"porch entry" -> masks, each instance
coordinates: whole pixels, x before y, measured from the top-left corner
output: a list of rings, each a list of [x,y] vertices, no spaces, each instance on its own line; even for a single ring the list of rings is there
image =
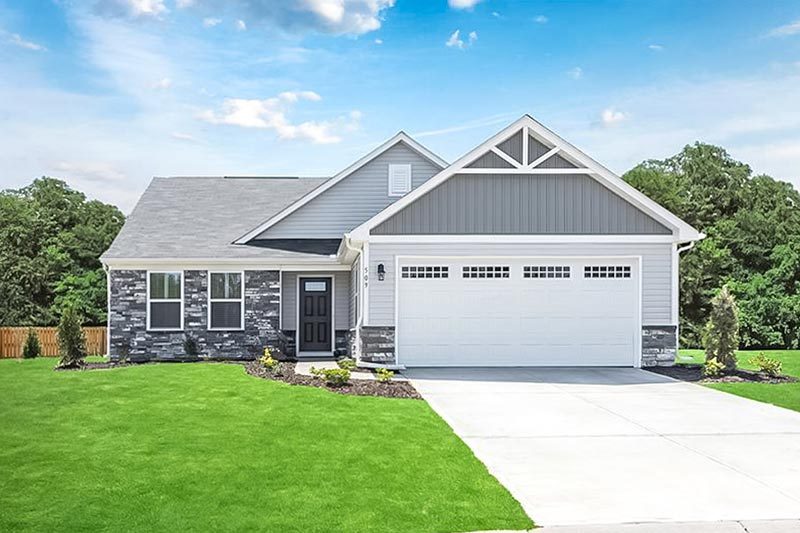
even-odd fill
[[[332,277],[298,277],[298,313],[299,317],[298,326],[298,346],[299,352],[333,352],[332,309]]]

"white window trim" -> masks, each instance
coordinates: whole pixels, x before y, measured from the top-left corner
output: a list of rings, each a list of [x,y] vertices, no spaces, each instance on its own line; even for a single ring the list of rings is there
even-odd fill
[[[146,270],[146,330],[156,332],[179,332],[184,331],[184,295],[185,271],[181,270]],[[151,309],[150,286],[150,278],[151,274],[180,274],[180,328],[157,328],[151,327]],[[178,299],[156,299],[155,301],[159,303],[175,303]]]
[[[413,179],[412,178],[412,164],[389,164],[388,167],[387,190],[387,195],[390,197],[402,197],[411,192]],[[400,168],[407,169],[407,189],[403,192],[397,192],[393,191],[392,186],[393,170]]]
[[[245,310],[244,306],[245,282],[245,271],[218,270],[210,271],[207,271],[207,329],[210,331],[244,331],[244,326]],[[240,274],[241,278],[241,297],[234,299],[225,298],[223,299],[213,299],[213,302],[222,303],[240,303],[240,328],[232,328],[212,327],[211,322],[211,306],[212,302],[211,293],[211,274]]]

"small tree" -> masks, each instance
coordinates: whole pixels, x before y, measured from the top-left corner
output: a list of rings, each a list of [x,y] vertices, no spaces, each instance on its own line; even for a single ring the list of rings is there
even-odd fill
[[[29,328],[25,344],[23,348],[22,357],[25,359],[32,359],[41,356],[41,347],[38,335],[33,328]]]
[[[75,306],[68,306],[63,312],[58,328],[58,339],[61,357],[59,363],[59,367],[64,368],[73,368],[81,365],[86,355],[86,345],[84,333],[82,327],[82,318],[77,310]]]
[[[739,332],[738,307],[726,284],[721,290],[711,301],[712,307],[709,319],[704,332],[705,355],[707,361],[714,359],[724,366],[726,371],[734,371],[737,365],[736,352],[739,346]]]

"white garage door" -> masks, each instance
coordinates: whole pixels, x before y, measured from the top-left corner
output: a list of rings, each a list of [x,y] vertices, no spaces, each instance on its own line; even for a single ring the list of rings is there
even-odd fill
[[[639,314],[639,267],[636,259],[593,258],[589,259],[434,258],[416,259],[404,258],[399,261],[397,341],[398,363],[409,366],[636,366],[640,335]]]

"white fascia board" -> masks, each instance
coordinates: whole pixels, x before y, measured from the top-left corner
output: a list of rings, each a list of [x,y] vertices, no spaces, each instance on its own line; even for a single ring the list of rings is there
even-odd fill
[[[405,132],[401,131],[355,162],[275,215],[243,236],[235,240],[233,244],[245,244],[305,205],[353,173],[397,144],[402,142],[443,170],[449,164],[440,157],[409,136]]]
[[[236,270],[283,270],[287,271],[296,270],[318,271],[349,270],[350,266],[339,262],[335,256],[331,256],[325,259],[311,260],[282,260],[256,259],[182,258],[119,258],[105,260],[103,264],[110,269],[115,270],[133,269],[131,270],[152,269],[201,270],[219,270],[220,268]]]
[[[465,170],[465,166],[500,142],[519,130],[527,131],[559,148],[562,153],[571,157],[586,167],[582,169],[570,169],[572,173],[587,173],[636,206],[673,230],[675,241],[687,242],[702,239],[704,235],[630,185],[594,160],[528,115],[525,115],[485,141],[408,194],[351,231],[352,238],[356,240],[367,240],[371,229],[389,218],[454,175]],[[500,174],[509,173],[509,169],[479,169],[484,174],[495,173]],[[514,168],[511,173],[539,173],[526,169],[521,172]],[[549,169],[551,173],[570,173],[567,171]],[[472,169],[465,172],[472,173]]]
[[[635,243],[640,244],[669,244],[677,242],[674,235],[647,235],[637,234],[635,235],[374,235],[369,237],[369,242],[373,244],[387,243],[444,244],[462,243],[477,244],[570,244],[576,243],[605,244]]]

